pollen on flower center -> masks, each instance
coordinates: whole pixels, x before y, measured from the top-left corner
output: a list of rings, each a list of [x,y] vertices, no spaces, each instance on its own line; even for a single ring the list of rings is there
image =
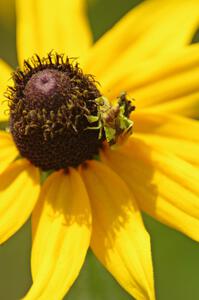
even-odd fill
[[[127,115],[133,109],[124,96],[121,97],[118,106],[113,108],[110,106],[106,99],[101,96],[93,76],[83,74],[82,70],[68,58],[61,55],[51,53],[46,57],[42,59],[38,56],[34,56],[31,60],[24,62],[24,71],[18,70],[13,74],[14,87],[10,87],[8,95],[10,102],[10,130],[17,147],[21,155],[43,170],[57,169],[66,168],[70,166],[75,167],[87,160],[98,154],[104,140],[113,142],[116,138],[118,134],[131,127],[131,123],[128,123]]]

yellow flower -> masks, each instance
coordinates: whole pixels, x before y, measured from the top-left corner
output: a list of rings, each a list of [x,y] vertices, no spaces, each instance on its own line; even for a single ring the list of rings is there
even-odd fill
[[[144,211],[160,221],[182,232],[195,240],[199,241],[199,201],[198,197],[199,127],[198,122],[187,117],[198,115],[199,84],[199,44],[189,45],[195,31],[199,23],[199,0],[161,0],[148,0],[130,12],[94,45],[84,12],[85,4],[84,0],[28,0],[17,0],[17,44],[19,64],[22,68],[24,60],[36,53],[42,58],[53,49],[70,57],[78,57],[84,72],[95,75],[101,86],[100,97],[101,93],[113,101],[123,90],[135,99],[136,111],[130,115],[134,123],[134,132],[123,145],[101,147],[99,160],[81,161],[76,169],[71,167],[53,172],[41,186],[40,181],[40,170],[24,158],[17,159],[19,153],[9,132],[0,131],[0,243],[4,242],[17,231],[32,213],[32,230],[33,236],[31,261],[33,284],[24,299],[62,299],[77,277],[84,261],[89,245],[96,256],[130,295],[139,300],[155,300],[150,244],[149,236],[144,227],[140,211]],[[25,73],[15,72],[15,88],[10,90],[11,131],[20,153],[26,153],[25,143],[29,128],[35,128],[38,124],[31,105],[34,101],[41,73],[43,82],[56,78],[61,67],[69,68],[65,60],[56,64],[54,55],[51,67],[56,69],[53,75],[41,70],[49,69],[51,53],[39,66],[39,58],[33,57],[32,66],[26,65]],[[11,69],[1,60],[0,84],[1,94],[9,84]],[[32,155],[32,162],[37,149],[42,150],[43,144],[38,144],[38,140],[33,138],[28,141],[28,155]],[[1,121],[7,121],[7,102],[3,100],[0,115]],[[33,102],[24,104],[25,93],[33,97]],[[44,111],[42,118],[54,118],[52,113]],[[97,94],[94,81],[86,82]],[[30,105],[29,111],[20,109],[19,105]],[[45,150],[47,159],[52,151],[50,143],[49,149]],[[24,133],[20,131],[24,123],[29,124]],[[47,85],[47,93],[55,85],[53,80],[51,85]],[[73,147],[73,153],[80,152],[79,148]],[[80,82],[85,79],[79,70]],[[65,74],[62,82],[68,82]],[[36,106],[42,102],[39,96]],[[98,117],[104,121],[102,113]],[[80,145],[83,151],[85,143]],[[95,97],[91,102],[96,104]]]

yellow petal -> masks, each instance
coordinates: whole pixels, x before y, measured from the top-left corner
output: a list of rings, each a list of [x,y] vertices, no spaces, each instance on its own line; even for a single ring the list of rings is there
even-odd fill
[[[199,143],[199,125],[198,121],[189,119],[184,117],[166,114],[161,113],[151,112],[146,111],[142,112],[135,113],[132,117],[134,120],[135,133],[132,139],[136,136],[141,138],[144,142],[156,148],[161,148],[174,154],[191,163],[195,165],[199,164]]]
[[[170,69],[167,67],[168,74],[162,76],[161,72],[156,80],[149,84],[134,89],[130,89],[130,93],[133,93],[134,97],[138,102],[140,107],[149,107],[153,105],[174,100],[182,98],[185,96],[193,94],[199,91],[198,81],[199,73],[199,47],[197,47],[197,57],[190,62],[189,57],[185,58],[180,70],[178,67],[178,61],[175,63],[173,60],[169,62],[172,63],[173,61],[173,65]],[[195,102],[199,103],[199,101],[196,97]],[[173,69],[176,68],[176,72],[174,74]],[[194,56],[190,52],[192,59]],[[191,102],[190,105],[194,105]]]
[[[148,145],[152,146],[155,150],[160,148],[163,150],[168,151],[171,153],[175,154],[181,158],[194,165],[198,165],[199,167],[199,144],[194,142],[189,141],[177,138],[161,136],[153,134],[136,134],[131,138],[137,137],[141,139],[143,141]]]
[[[4,93],[6,92],[7,88],[7,87],[11,85],[11,74],[12,70],[5,62],[0,59],[0,121],[7,121],[8,119],[8,110],[9,112],[8,105],[8,100],[5,98]]]
[[[157,135],[174,138],[186,140],[186,141],[199,142],[199,122],[195,120],[191,120],[191,119],[179,116],[160,113],[154,113],[150,112],[150,114],[146,112],[138,112],[132,115],[134,122],[134,128],[136,133],[156,134]]]
[[[147,113],[153,112],[162,113],[170,113],[182,115],[189,117],[193,117],[197,118],[199,113],[199,93],[197,90],[196,92],[192,92],[182,97],[173,99],[147,108]]]
[[[8,166],[17,156],[18,155],[18,151],[14,143],[10,134],[3,131],[0,131],[0,173],[2,173]]]
[[[133,193],[140,206],[140,208],[158,220],[182,232],[195,240],[199,241],[199,188],[198,184],[199,180],[199,170],[177,157],[161,149],[154,148],[135,138],[132,138],[127,145],[119,150],[111,151],[107,151],[102,154],[103,160],[117,172],[126,182]]]
[[[57,0],[56,2],[52,0],[31,0],[27,1],[23,0],[17,0],[17,44],[19,60],[22,65],[23,59],[26,59],[36,53],[43,56],[53,50],[58,52],[65,53],[69,56],[76,57],[84,55],[90,46],[91,44],[91,35],[85,13],[85,0]]]
[[[79,174],[74,169],[70,169],[68,175],[62,171],[57,172],[50,176],[45,183],[41,195],[40,200],[33,214],[33,237],[32,260],[33,285],[24,299],[37,299],[44,300],[52,298],[57,300],[62,299],[71,286],[78,275],[84,261],[86,253],[90,243],[91,227],[91,214],[88,196],[85,188]]]
[[[7,168],[5,172],[0,175],[0,243],[1,243],[8,239],[12,235],[23,225],[30,215],[36,202],[37,201],[40,189],[40,178],[38,169],[32,166],[28,161],[24,160],[19,160],[14,162]]]
[[[149,236],[144,227],[140,213],[134,199],[124,182],[113,172],[104,165],[96,161],[88,162],[88,167],[83,167],[81,171],[91,202],[93,217],[93,227],[91,243],[92,249],[97,257],[122,286],[133,296],[138,300],[155,299],[153,284],[153,275],[151,259],[150,240]]]
[[[114,98],[123,90],[127,92],[135,98],[137,108],[150,108],[152,109],[157,105],[161,104],[170,105],[170,111],[182,113],[186,115],[198,115],[199,111],[199,87],[198,83],[199,71],[199,45],[195,44],[177,51],[162,56],[158,56],[150,60],[141,62],[135,66],[131,66],[131,70],[124,68],[114,76],[113,75],[104,77],[101,83],[103,87],[104,92],[109,91],[109,97]]]
[[[198,0],[189,1],[185,0],[179,1],[181,0],[161,0],[163,1],[154,0],[144,1],[144,2],[136,8],[131,11],[96,43],[89,56],[87,64],[87,69],[92,72],[101,80],[102,76],[105,72],[109,72],[114,75],[124,69],[131,69],[133,65],[142,60],[150,58],[159,54],[178,49],[189,43],[194,33],[198,26],[199,10],[199,4]],[[96,64],[96,57],[100,59],[100,63]]]

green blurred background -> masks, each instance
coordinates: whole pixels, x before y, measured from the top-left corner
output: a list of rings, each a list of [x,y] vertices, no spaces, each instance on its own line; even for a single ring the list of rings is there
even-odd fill
[[[144,220],[147,228],[151,235],[157,300],[199,300],[199,245],[186,237],[162,225],[148,217],[144,215]],[[30,222],[28,222],[18,233],[7,242],[0,247],[0,300],[16,300],[21,298],[31,284],[31,278],[29,265],[31,244],[30,229]],[[111,276],[97,261],[90,251],[84,266],[78,279],[69,293],[65,298],[67,300],[124,300],[132,299],[129,295],[124,292]],[[88,13],[95,40],[96,40],[122,16],[130,9],[142,1],[136,0],[88,0]],[[8,63],[14,67],[17,65],[16,57],[15,34],[15,19],[14,0],[0,0],[0,57],[4,58]],[[194,42],[199,41],[199,35],[195,34]]]

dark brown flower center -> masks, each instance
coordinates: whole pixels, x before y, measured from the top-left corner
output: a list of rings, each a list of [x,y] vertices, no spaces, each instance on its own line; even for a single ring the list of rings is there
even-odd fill
[[[95,99],[100,97],[100,93],[92,76],[84,75],[78,65],[72,64],[70,60],[59,55],[55,57],[49,56],[41,61],[40,57],[35,57],[29,62],[25,62],[25,69],[23,72],[19,70],[14,73],[14,87],[10,91],[10,129],[16,144],[22,156],[30,160],[34,165],[39,167],[44,170],[66,168],[69,166],[77,166],[87,159],[90,159],[97,154],[102,144],[103,137],[99,138],[99,130],[86,130],[90,125],[87,119],[87,115],[97,115],[97,106]]]

